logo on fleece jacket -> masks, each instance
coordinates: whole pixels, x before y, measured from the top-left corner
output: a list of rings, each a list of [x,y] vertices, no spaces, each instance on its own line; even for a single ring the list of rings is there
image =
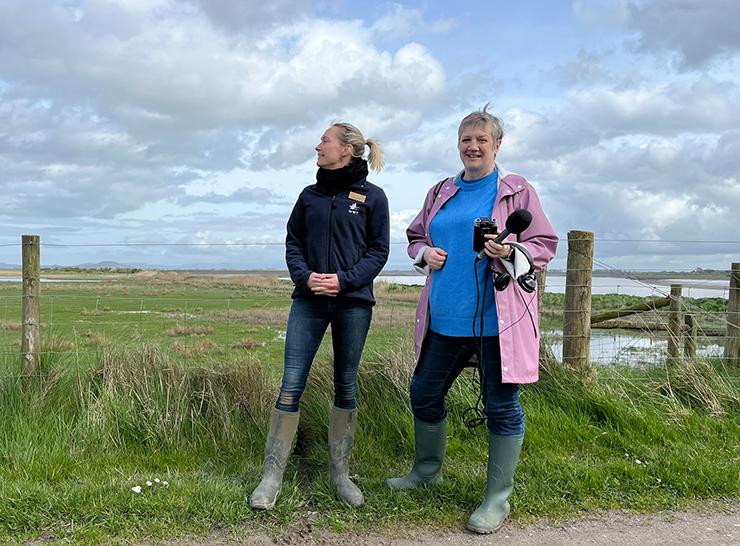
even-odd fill
[[[357,203],[355,202],[354,202],[349,205],[348,212],[355,215],[359,214],[359,207]]]

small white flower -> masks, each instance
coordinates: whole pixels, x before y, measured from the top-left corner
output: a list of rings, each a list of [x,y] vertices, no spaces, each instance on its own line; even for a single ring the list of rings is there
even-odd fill
[[[656,478],[657,483],[662,483],[662,480],[660,478]]]
[[[642,461],[638,459],[635,459],[635,463],[639,465],[643,464],[642,463]]]
[[[170,486],[169,485],[168,481],[163,481],[162,484],[166,487]]]
[[[146,485],[149,487],[150,487],[154,484],[150,481],[146,481]]]
[[[137,494],[141,493],[141,486],[138,486],[138,485],[131,488],[132,491]]]
[[[154,482],[156,483],[160,483],[160,479],[158,478],[154,478]]]
[[[630,457],[629,453],[627,453],[625,452],[624,456],[625,458],[629,458]]]

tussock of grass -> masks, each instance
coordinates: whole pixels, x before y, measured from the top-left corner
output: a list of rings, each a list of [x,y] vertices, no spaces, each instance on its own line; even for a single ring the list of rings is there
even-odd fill
[[[266,343],[249,338],[244,338],[232,344],[232,348],[241,349],[254,349],[259,347],[263,347]]]
[[[102,353],[98,367],[79,379],[77,390],[82,404],[80,416],[83,434],[117,449],[132,445],[175,446],[193,447],[205,444],[213,447],[238,443],[238,438],[250,427],[263,424],[267,419],[269,403],[267,397],[273,386],[254,361],[230,362],[228,367],[215,362],[209,367],[186,368],[175,362],[159,349],[152,346],[144,346],[135,351],[107,350]]]
[[[284,328],[287,321],[289,308],[280,308],[282,309],[268,308],[257,308],[245,310],[233,310],[227,311],[223,310],[219,310],[203,313],[202,318],[215,321],[226,322],[255,323],[265,325],[276,326]]]
[[[212,334],[214,330],[213,326],[207,325],[178,325],[167,332],[167,335],[172,337],[183,336],[196,336]]]
[[[41,353],[49,353],[71,351],[75,350],[75,343],[72,341],[57,335],[53,335],[42,338],[41,347]]]
[[[688,360],[672,366],[668,366],[667,373],[664,379],[657,384],[657,390],[670,399],[678,401],[687,406],[715,416],[724,416],[730,411],[737,411],[740,407],[740,393],[737,387],[733,385],[726,372],[720,372],[717,366],[711,365],[707,360],[698,358],[692,360]]]
[[[19,323],[4,322],[0,322],[0,330],[20,330],[21,328],[21,324]]]
[[[101,347],[110,347],[111,343],[110,339],[105,336],[102,332],[88,330],[81,335],[91,341],[93,345]]]
[[[174,342],[171,348],[181,356],[188,358],[193,356],[205,354],[218,345],[212,340],[207,338],[194,345],[188,345],[179,341]]]

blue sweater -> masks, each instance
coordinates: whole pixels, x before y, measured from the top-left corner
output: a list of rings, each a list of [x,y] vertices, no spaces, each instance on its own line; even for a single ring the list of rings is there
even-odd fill
[[[479,217],[490,217],[498,189],[498,170],[491,174],[479,180],[465,181],[460,175],[455,183],[460,188],[455,196],[446,203],[433,219],[430,226],[430,235],[435,246],[448,252],[447,260],[441,269],[433,273],[430,297],[431,330],[442,335],[461,337],[473,336],[473,319],[475,315],[475,336],[480,335],[480,303],[484,303],[484,336],[498,336],[498,324],[493,283],[487,257],[478,262],[478,294],[473,266],[476,254],[473,250],[473,221]],[[485,301],[482,300],[484,287],[487,282]],[[477,316],[475,314],[477,302],[479,302]]]

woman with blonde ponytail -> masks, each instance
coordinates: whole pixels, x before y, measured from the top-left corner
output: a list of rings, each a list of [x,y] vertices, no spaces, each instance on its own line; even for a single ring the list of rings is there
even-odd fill
[[[358,367],[371,320],[374,302],[373,281],[387,261],[389,250],[389,213],[387,199],[382,189],[367,180],[368,167],[378,173],[384,166],[382,150],[375,139],[366,139],[356,127],[347,123],[335,123],[325,131],[316,147],[318,171],[315,184],[307,186],[299,196],[287,223],[286,262],[295,288],[287,327],[284,360],[284,371],[279,395],[273,411],[265,451],[262,480],[249,498],[250,507],[271,510],[281,489],[283,474],[299,421],[299,405],[313,360],[327,328],[331,324],[334,355],[334,398],[328,433],[330,478],[340,500],[353,507],[364,505],[363,493],[349,478],[349,461],[354,443],[357,414],[355,394]],[[364,160],[366,146],[370,151]]]

